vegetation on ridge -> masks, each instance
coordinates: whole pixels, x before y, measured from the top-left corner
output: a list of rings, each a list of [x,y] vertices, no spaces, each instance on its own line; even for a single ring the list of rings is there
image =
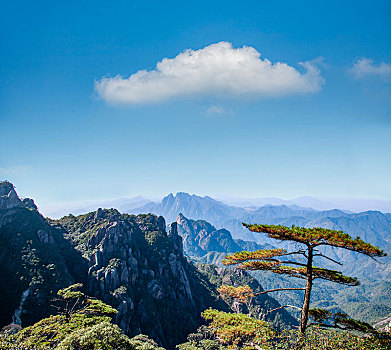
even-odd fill
[[[163,349],[158,347],[156,343],[144,336],[139,336],[135,339],[131,339],[124,335],[118,326],[111,323],[111,319],[118,311],[99,300],[88,297],[80,291],[81,285],[75,284],[59,291],[57,301],[62,303],[62,307],[59,308],[61,314],[44,319],[35,324],[24,329],[14,335],[8,335],[3,333],[0,338],[0,347],[3,349],[23,349],[27,350],[44,349],[71,350],[91,350],[95,349],[110,350]]]
[[[285,304],[280,305],[266,295],[270,292],[257,285],[246,271],[237,271],[205,265],[197,271],[194,265],[187,263],[183,255],[181,239],[175,230],[166,234],[164,219],[150,214],[137,216],[121,214],[116,210],[101,210],[77,217],[70,215],[59,220],[43,219],[32,201],[21,201],[17,196],[11,183],[3,185],[6,195],[1,200],[13,200],[1,208],[0,239],[4,239],[1,268],[6,271],[7,291],[16,294],[9,311],[19,310],[24,323],[35,303],[48,311],[56,310],[59,314],[45,318],[13,335],[9,334],[22,328],[17,325],[6,326],[0,337],[0,347],[12,349],[158,349],[157,343],[141,334],[131,339],[121,332],[132,335],[145,331],[156,340],[172,349],[179,342],[184,340],[184,334],[195,331],[202,309],[204,318],[210,324],[189,335],[188,342],[177,346],[181,350],[212,350],[233,348],[252,349],[289,349],[299,344],[304,349],[390,349],[389,337],[376,331],[367,323],[353,320],[340,310],[324,310],[320,304],[308,311],[308,317],[313,320],[302,333],[286,330]],[[334,240],[347,241],[347,249],[372,257],[385,256],[384,252],[358,238],[354,239],[340,231],[332,230],[322,238],[323,229],[303,229],[303,233],[296,227],[268,226],[267,230],[277,230],[276,238],[286,233],[286,240],[304,244],[304,248],[293,253],[283,249],[261,249],[255,245],[241,248],[254,252],[239,252],[227,257],[230,265],[239,265],[242,269],[267,271],[308,280],[308,275],[312,272],[312,279],[323,279],[347,285],[357,285],[358,281],[337,271],[308,264],[308,251],[312,248],[312,258],[319,256],[337,263],[317,247],[324,245],[340,247]],[[228,231],[211,229],[215,242],[204,234],[204,241],[222,253],[229,249],[238,249]],[[75,284],[59,291],[53,306],[47,301],[58,289],[80,280],[80,276],[88,273],[85,290],[103,300],[87,297],[80,289],[82,284]],[[216,286],[220,286],[220,293],[232,298],[229,303],[218,297]],[[300,286],[295,285],[291,288],[270,288],[276,290],[304,291]],[[358,330],[367,334],[365,338],[346,331]],[[15,281],[16,292],[8,287],[8,281]],[[28,295],[25,303],[20,298],[21,292]],[[116,313],[116,322],[122,329],[110,322]],[[230,306],[236,313],[227,313]],[[11,313],[4,318],[9,322]],[[175,340],[169,343],[165,337]],[[258,304],[246,302],[257,300]],[[206,309],[211,306],[218,310]],[[14,280],[8,278],[13,273]],[[194,314],[199,317],[195,322]],[[379,299],[379,305],[385,304]],[[129,325],[136,327],[130,330]]]
[[[302,244],[296,251],[288,252],[284,249],[276,249],[260,250],[253,252],[240,252],[227,256],[223,263],[227,265],[234,265],[243,270],[266,270],[276,273],[301,278],[306,280],[305,288],[292,288],[304,291],[304,297],[301,312],[299,332],[304,334],[308,325],[309,317],[311,315],[309,307],[313,282],[316,278],[353,286],[360,284],[355,277],[344,276],[341,272],[317,267],[313,265],[314,258],[321,257],[340,264],[316,248],[322,245],[337,247],[352,250],[370,257],[381,257],[386,255],[381,249],[363,241],[359,238],[353,239],[348,234],[338,231],[320,228],[302,228],[294,226],[290,228],[280,225],[251,225],[243,223],[250,231],[267,233],[270,238],[294,242]],[[363,329],[361,324],[357,324],[347,317],[335,316],[325,311],[324,315],[328,314],[328,319],[332,318],[333,323],[317,322],[324,327],[336,326],[344,328],[352,328],[356,325],[359,330]],[[242,289],[222,287],[220,292],[243,301],[256,295],[247,288],[238,287]],[[262,292],[263,293],[285,290],[293,290],[290,288],[280,288]],[[315,322],[320,320],[315,317]],[[292,307],[290,304],[284,307]]]

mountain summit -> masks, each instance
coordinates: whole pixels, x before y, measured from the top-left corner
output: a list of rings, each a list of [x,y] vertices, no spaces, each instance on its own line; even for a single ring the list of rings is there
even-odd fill
[[[163,216],[169,222],[174,222],[180,213],[189,218],[196,220],[203,219],[208,221],[218,227],[222,227],[227,218],[239,218],[245,214],[246,210],[242,208],[234,207],[225,204],[215,200],[208,196],[202,197],[193,194],[193,195],[183,192],[179,192],[174,196],[171,192],[168,196],[164,197],[160,203],[152,202],[131,211],[133,213],[148,213],[148,212]]]

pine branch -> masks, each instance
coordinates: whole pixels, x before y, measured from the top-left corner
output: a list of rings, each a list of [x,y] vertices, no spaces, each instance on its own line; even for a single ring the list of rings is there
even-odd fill
[[[343,275],[340,271],[332,270],[321,268],[314,267],[313,270],[313,279],[319,278],[322,279],[334,282],[351,286],[356,286],[360,284],[360,283],[357,278],[347,276]]]
[[[263,224],[259,225],[242,224],[252,232],[258,232],[267,233],[270,238],[286,241],[292,241],[305,244],[309,247],[316,247],[322,245],[332,246],[342,248],[364,254],[370,257],[380,257],[388,255],[379,248],[368,243],[362,240],[359,236],[353,239],[351,236],[341,231],[328,229],[317,227],[312,228],[298,227],[293,225],[289,227],[281,225],[267,225]]]
[[[307,273],[307,268],[303,267],[281,266],[281,262],[272,262],[254,261],[249,262],[245,262],[237,267],[238,269],[254,271],[261,270],[270,271],[277,274],[284,274],[290,276],[299,278],[306,279]]]
[[[305,290],[305,288],[275,288],[277,289],[273,289],[257,293],[254,293],[253,296],[257,296],[271,292],[279,291],[290,290]]]
[[[299,250],[295,252],[292,252],[284,254],[284,256],[292,255],[295,254],[299,254],[305,256],[306,256],[306,252],[303,250]]]
[[[297,309],[301,311],[302,309],[296,306],[291,305],[287,304],[288,305],[284,305],[274,309],[267,311],[264,315],[265,318],[268,314],[283,308],[289,307]]]
[[[244,262],[252,260],[269,260],[274,258],[278,256],[282,256],[288,252],[284,249],[261,249],[252,252],[246,251],[236,252],[236,253],[226,256],[224,260],[222,261],[224,265],[233,265]]]
[[[305,267],[308,265],[301,263],[293,261],[286,260],[288,261],[282,260],[283,261],[279,260],[276,260],[272,259],[269,261],[277,261],[284,264],[289,264]]]
[[[316,254],[312,255],[315,257],[317,256],[325,258],[337,264],[342,266],[343,264],[335,260],[320,253],[321,254]]]
[[[332,325],[321,322],[313,322],[308,325],[307,328],[309,328],[313,326],[318,326],[324,328],[334,328],[342,330],[346,330],[345,328],[338,326],[340,325],[332,324]]]
[[[76,308],[76,307],[78,304],[80,300],[80,297],[78,297],[70,311],[70,314],[74,314],[73,313]]]

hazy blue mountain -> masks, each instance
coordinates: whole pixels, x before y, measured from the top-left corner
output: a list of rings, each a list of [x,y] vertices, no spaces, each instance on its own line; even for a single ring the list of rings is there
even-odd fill
[[[247,273],[204,265],[200,270],[186,258],[183,251],[182,238],[178,233],[176,221],[170,225],[170,232],[166,231],[166,223],[163,217],[150,214],[136,215],[122,214],[115,209],[102,209],[79,216],[69,215],[57,220],[44,218],[31,199],[20,200],[10,182],[0,182],[0,301],[3,306],[0,316],[0,328],[12,322],[27,326],[56,311],[51,302],[59,289],[76,282],[83,282],[86,293],[105,302],[119,310],[114,320],[125,333],[131,336],[141,333],[147,334],[169,349],[174,349],[176,344],[184,342],[187,334],[195,331],[202,323],[201,312],[210,307],[225,311],[236,310],[239,306],[220,298],[216,288],[223,282],[243,284],[250,283],[258,290],[262,290],[261,285]],[[206,222],[199,222],[197,227],[199,248],[206,253],[213,248],[217,254],[241,249],[226,229],[216,229]],[[278,302],[270,297],[255,299],[250,309],[255,317],[261,317],[266,311],[279,306]],[[279,310],[267,319],[274,325],[283,329],[297,323],[285,310]]]
[[[229,231],[225,229],[217,229],[206,221],[202,220],[190,220],[181,214],[179,214],[176,220],[178,227],[178,233],[182,238],[184,251],[190,256],[202,257],[204,255],[210,252],[217,252],[221,253],[234,252],[241,250],[241,248],[233,239]]]
[[[163,199],[160,203],[152,202],[138,208],[131,210],[130,213],[138,214],[141,213],[151,213],[163,216],[167,222],[172,222],[176,220],[177,216],[181,213],[186,217],[196,220],[205,220],[209,222],[217,228],[223,228],[223,225],[227,218],[240,218],[244,216],[247,209],[229,206],[221,202],[215,200],[208,196],[202,197],[195,195],[190,195],[183,192],[178,192],[175,196],[171,193]]]
[[[64,203],[56,205],[44,206],[40,209],[45,216],[56,219],[64,216],[70,214],[76,215],[80,215],[88,213],[88,212],[95,211],[99,208],[113,208],[118,210],[121,212],[129,212],[133,209],[145,205],[151,201],[141,196],[129,198],[122,198],[110,200],[92,201],[83,202],[77,203]]]
[[[176,222],[178,229],[178,234],[182,237],[184,252],[193,259],[200,262],[219,264],[224,257],[229,253],[232,253],[243,250],[256,250],[266,248],[266,246],[258,244],[254,241],[234,240],[230,232],[225,229],[217,229],[205,220],[195,220],[187,219],[184,215],[179,214],[176,220]]]
[[[391,214],[384,214],[378,211],[369,211],[358,213],[351,213],[336,209],[322,211],[309,208],[305,208],[294,205],[268,205],[260,207],[239,208],[228,205],[208,197],[201,197],[184,193],[179,193],[175,196],[171,194],[163,199],[161,203],[150,203],[133,211],[137,213],[145,213],[149,212],[164,216],[169,222],[175,220],[178,214],[182,213],[186,218],[194,220],[205,220],[217,229],[225,229],[229,231],[234,239],[241,239],[245,241],[255,241],[261,245],[268,244],[279,247],[289,247],[286,242],[280,243],[270,239],[264,234],[255,234],[244,228],[241,222],[252,223],[279,224],[287,226],[293,225],[307,227],[322,227],[345,231],[354,237],[360,236],[365,240],[382,248],[387,251],[391,251]],[[373,260],[355,253],[338,249],[326,249],[330,256],[342,261],[344,265],[341,269],[347,273],[370,278],[391,280],[391,272],[388,267],[391,262],[389,257],[381,259],[382,263],[378,263]],[[216,259],[216,251],[209,252],[209,259]],[[337,266],[330,265],[331,269]]]
[[[391,282],[383,281],[380,271],[389,269],[390,264],[386,262],[379,267],[375,261],[367,257],[359,257],[350,251],[334,249],[327,249],[327,255],[332,258],[344,262],[342,269],[350,275],[355,275],[360,277],[362,284],[357,287],[342,286],[334,283],[318,280],[314,285],[314,292],[312,296],[312,307],[320,307],[345,312],[356,318],[369,322],[374,322],[381,317],[385,317],[391,313],[390,294]],[[204,220],[189,220],[181,214],[177,217],[178,234],[183,238],[185,253],[195,261],[199,261],[207,263],[214,263],[222,266],[221,261],[227,254],[242,250],[252,251],[264,248],[270,248],[270,246],[263,246],[252,241],[234,240],[229,231],[223,229],[219,230]],[[303,287],[303,281],[298,280],[264,271],[260,271],[251,274],[260,281],[264,289],[281,288],[288,285],[292,287]],[[376,212],[359,213],[353,217],[358,221],[353,224],[349,222],[349,228],[353,230],[357,228],[362,229],[359,225],[360,221],[370,221],[374,228],[379,226],[379,229],[387,227],[383,216]],[[270,295],[284,305],[292,304],[300,308],[304,294],[300,291],[285,291],[274,293]],[[346,217],[328,218],[329,222],[322,221],[324,226],[336,226],[339,220],[340,230],[346,222]],[[336,269],[341,269],[341,267],[329,261],[318,258],[316,265]],[[289,312],[298,317],[297,311],[290,308]],[[372,280],[374,276],[378,277],[377,281]],[[297,221],[297,217],[293,217],[293,221]]]
[[[254,206],[258,207],[268,205],[296,205],[302,207],[306,207],[321,210],[340,209],[349,212],[359,212],[371,210],[376,210],[385,213],[391,213],[391,200],[374,199],[366,198],[316,198],[308,196],[302,196],[294,199],[288,200],[273,197],[253,198],[247,198],[224,196],[218,196],[214,199],[219,200],[228,205],[242,207],[249,207]]]

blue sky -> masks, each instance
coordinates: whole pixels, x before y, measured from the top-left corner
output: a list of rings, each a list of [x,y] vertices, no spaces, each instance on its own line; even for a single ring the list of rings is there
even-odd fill
[[[113,4],[106,1],[15,1],[2,4],[0,27],[1,80],[0,87],[0,178],[12,181],[22,196],[31,196],[43,205],[68,201],[92,200],[140,195],[155,197],[178,191],[212,195],[221,194],[245,197],[274,197],[291,198],[299,196],[370,198],[391,199],[391,5],[389,1],[329,1],[325,3],[305,1],[262,2],[258,1],[231,2],[223,1],[117,1]],[[155,68],[164,58],[170,58],[175,78]],[[207,59],[217,51],[222,63],[212,67]],[[238,57],[250,63],[234,69],[229,65]],[[127,85],[119,103],[118,89],[109,90],[118,83]],[[315,70],[309,76],[299,62],[306,62]],[[137,81],[135,73],[147,70],[145,78]],[[105,79],[112,85],[98,85]],[[285,64],[276,70],[276,62]],[[194,66],[187,66],[190,57]]]

